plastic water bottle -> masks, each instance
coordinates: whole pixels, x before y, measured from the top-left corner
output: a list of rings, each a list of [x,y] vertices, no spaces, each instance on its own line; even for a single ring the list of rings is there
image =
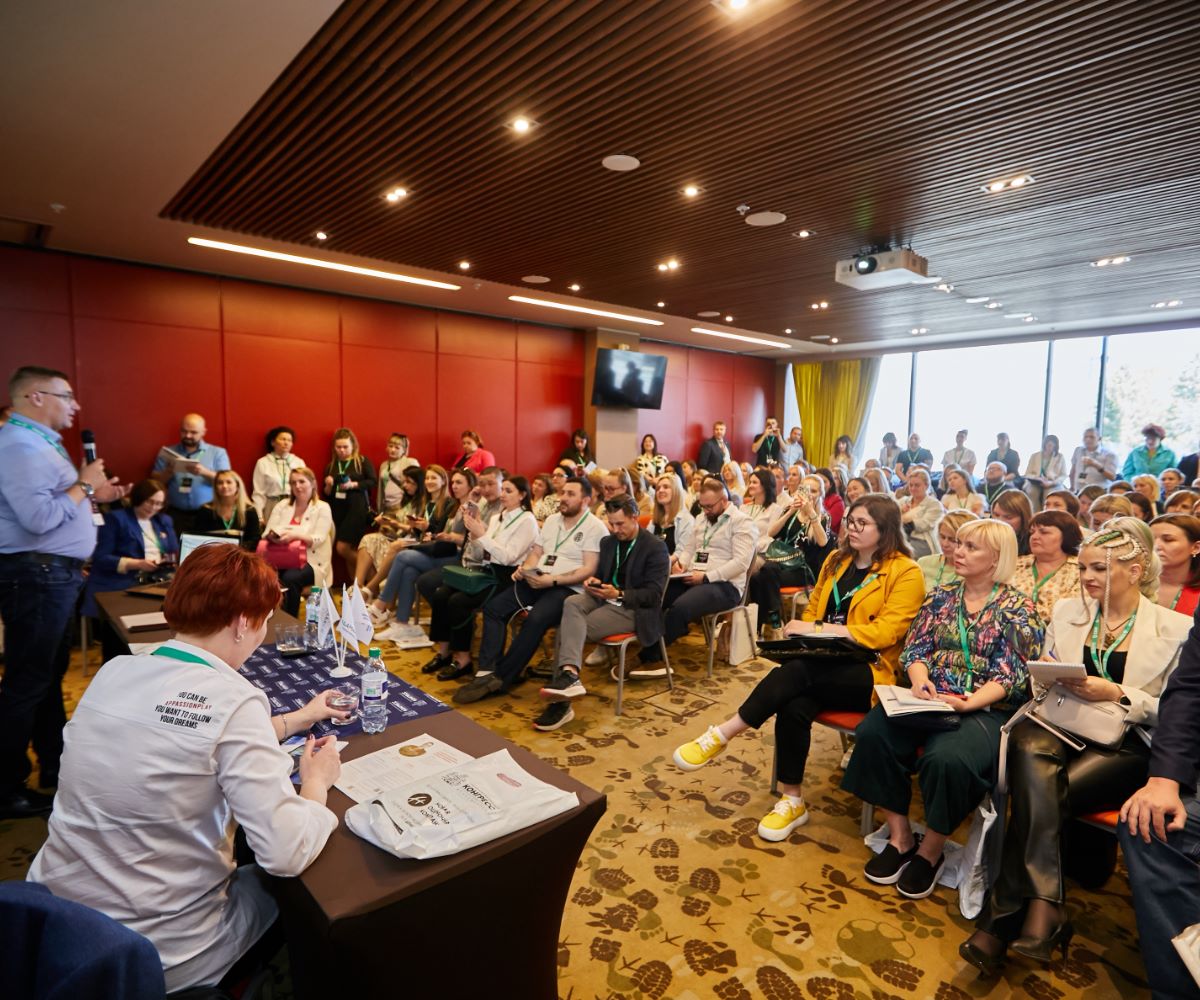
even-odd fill
[[[306,613],[304,643],[307,650],[318,651],[320,647],[318,640],[318,627],[319,609],[321,594],[321,587],[312,587],[306,602]]]
[[[387,700],[388,676],[379,647],[370,647],[368,662],[361,676],[361,689],[360,710],[363,731],[367,733],[380,733],[386,728],[388,719]]]

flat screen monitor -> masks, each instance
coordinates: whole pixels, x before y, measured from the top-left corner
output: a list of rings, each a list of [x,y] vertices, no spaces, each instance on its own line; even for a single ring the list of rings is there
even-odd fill
[[[591,405],[634,408],[661,409],[667,361],[666,357],[616,349],[598,348]]]
[[[180,538],[180,552],[179,557],[180,565],[193,551],[202,546],[212,544],[238,544],[238,539],[233,538],[185,533]]]

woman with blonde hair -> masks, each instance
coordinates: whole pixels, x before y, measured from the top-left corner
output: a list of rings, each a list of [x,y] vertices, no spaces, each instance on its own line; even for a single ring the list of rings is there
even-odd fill
[[[289,475],[289,496],[274,506],[265,534],[268,540],[285,543],[297,541],[307,549],[306,566],[278,570],[280,583],[285,592],[282,602],[283,609],[293,616],[297,616],[303,588],[311,586],[329,587],[333,578],[331,562],[334,533],[334,524],[330,506],[317,496],[317,475],[309,468],[301,466],[293,469]]]
[[[685,505],[685,496],[679,476],[669,472],[657,477],[654,488],[654,506],[648,530],[662,539],[667,546],[669,553],[673,555],[677,549],[686,548],[692,534],[695,519]]]
[[[635,463],[624,469],[628,483],[628,491],[637,504],[642,517],[652,513],[654,501],[645,477]]]
[[[323,494],[327,498],[336,530],[336,550],[345,562],[348,576],[354,580],[357,570],[357,546],[371,526],[370,509],[377,482],[375,469],[369,458],[361,453],[356,435],[348,428],[343,427],[334,432],[331,459],[325,470]]]
[[[1134,477],[1132,481],[1133,491],[1145,497],[1151,508],[1151,519],[1160,513],[1161,487],[1157,477],[1149,474],[1142,474]]]
[[[1046,650],[1055,660],[1085,665],[1087,678],[1058,683],[1083,702],[1124,704],[1130,725],[1119,747],[1074,749],[1051,732],[1027,719],[1012,729],[1008,758],[1011,818],[1005,833],[1003,860],[975,933],[959,947],[961,957],[988,975],[997,972],[1007,950],[1046,965],[1060,948],[1066,960],[1073,928],[1065,913],[1063,830],[1072,817],[1117,807],[1145,782],[1150,751],[1135,727],[1152,727],[1157,721],[1159,696],[1176,664],[1191,623],[1188,618],[1155,604],[1161,570],[1150,528],[1134,517],[1115,518],[1085,543],[1079,558],[1082,594],[1057,602],[1046,638]],[[1088,879],[1105,872],[1092,870]]]
[[[745,482],[741,468],[736,462],[730,461],[723,464],[721,471],[721,478],[731,495],[739,499],[745,494]]]
[[[1028,696],[1026,663],[1042,648],[1043,626],[1030,599],[1009,584],[1017,559],[1016,535],[1006,523],[993,520],[976,520],[959,527],[954,563],[961,580],[957,586],[938,588],[929,594],[909,630],[900,659],[916,698],[949,704],[955,712],[937,716],[948,728],[913,728],[911,719],[892,719],[877,704],[857,728],[855,750],[844,773],[841,788],[880,808],[888,828],[888,845],[866,865],[865,876],[875,884],[896,885],[900,894],[913,900],[931,894],[944,861],[945,840],[966,819],[995,784],[1001,725]],[[918,775],[928,832],[918,841],[909,823],[913,773]]]
[[[201,507],[197,514],[192,526],[193,531],[200,534],[212,534],[238,538],[243,548],[253,552],[261,536],[261,524],[256,507],[248,501],[245,485],[239,474],[231,470],[222,470],[217,473],[213,481],[213,500]]]
[[[958,530],[965,524],[978,519],[977,515],[966,509],[947,510],[938,523],[937,532],[940,552],[926,555],[917,560],[923,574],[927,593],[941,586],[956,584],[959,580],[953,563],[957,542]]]
[[[987,507],[983,496],[974,491],[971,479],[964,469],[956,465],[950,465],[944,471],[942,480],[945,490],[941,502],[946,511],[965,510],[981,517]]]
[[[1132,504],[1123,496],[1106,494],[1096,499],[1091,505],[1089,511],[1091,531],[1098,531],[1111,519],[1115,517],[1129,517],[1134,515]]]
[[[899,500],[903,523],[915,556],[919,558],[937,552],[937,542],[936,527],[944,513],[942,506],[932,494],[930,475],[924,468],[912,467],[907,474],[908,495]]]
[[[887,473],[881,468],[873,467],[864,470],[863,477],[870,486],[872,492],[888,495],[892,495],[891,484]]]

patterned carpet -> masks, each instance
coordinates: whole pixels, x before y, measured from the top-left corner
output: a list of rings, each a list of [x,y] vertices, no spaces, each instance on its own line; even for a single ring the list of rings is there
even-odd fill
[[[614,683],[601,668],[584,670],[590,695],[576,706],[577,719],[554,733],[540,734],[529,725],[542,706],[536,679],[503,696],[463,708],[479,722],[608,794],[609,805],[581,860],[564,917],[559,953],[562,1000],[694,1000],[705,996],[731,1000],[896,1000],[1027,997],[1043,1000],[1147,996],[1124,869],[1099,892],[1071,888],[1070,905],[1077,931],[1069,961],[1041,968],[1017,959],[996,981],[981,981],[956,955],[971,926],[957,912],[957,894],[941,888],[925,901],[912,902],[864,880],[861,871],[867,853],[858,834],[859,802],[838,789],[841,748],[836,735],[817,726],[807,790],[812,820],[780,845],[769,844],[756,837],[757,821],[771,807],[772,728],[742,737],[719,759],[700,772],[682,774],[670,761],[674,746],[731,713],[770,664],[756,659],[734,668],[719,663],[713,681],[704,677],[704,646],[689,636],[671,654],[678,673],[674,694],[660,681],[629,682],[623,718],[613,716]],[[46,832],[43,821],[0,821],[0,878],[21,878]],[[428,650],[386,654],[390,670],[447,701],[457,684],[430,681],[418,672]],[[76,663],[68,676],[70,709],[87,683]],[[290,995],[286,965],[280,960],[278,997]]]

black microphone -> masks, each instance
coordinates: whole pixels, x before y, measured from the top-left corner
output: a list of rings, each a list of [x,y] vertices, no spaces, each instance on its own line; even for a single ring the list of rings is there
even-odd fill
[[[89,464],[97,460],[97,451],[95,441],[95,436],[93,431],[85,429],[81,433],[81,437],[85,461]]]

